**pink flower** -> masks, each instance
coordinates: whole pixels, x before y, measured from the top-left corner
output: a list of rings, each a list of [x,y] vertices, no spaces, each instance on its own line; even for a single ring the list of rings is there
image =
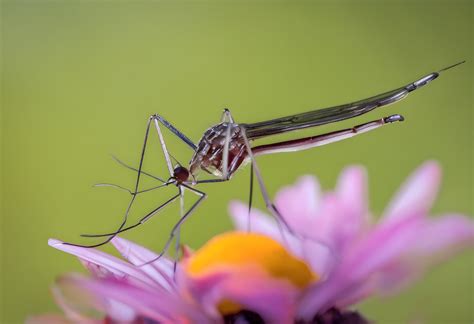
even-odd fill
[[[258,210],[251,210],[252,233],[233,232],[216,236],[194,254],[187,254],[179,263],[174,275],[172,261],[163,257],[151,265],[137,266],[154,258],[156,254],[136,244],[121,238],[113,239],[113,244],[127,261],[122,260],[97,250],[64,245],[60,241],[50,240],[49,245],[77,256],[93,276],[68,275],[61,277],[52,292],[66,317],[48,315],[31,318],[30,323],[271,323],[334,323],[337,318],[345,318],[347,323],[366,323],[356,312],[347,311],[348,307],[371,295],[396,291],[420,276],[427,267],[474,243],[474,223],[465,217],[455,214],[430,219],[427,215],[436,195],[440,180],[440,170],[436,163],[428,162],[418,169],[402,187],[379,221],[375,225],[367,208],[365,171],[359,167],[350,167],[341,174],[335,192],[321,193],[318,183],[313,177],[303,177],[293,186],[285,188],[276,195],[275,204],[292,229],[292,233],[286,232],[282,236],[274,220]],[[229,207],[237,228],[246,232],[248,212],[245,204],[235,202]],[[98,312],[95,317],[86,311]]]
[[[307,289],[298,304],[297,317],[309,321],[317,314],[334,307],[344,309],[374,294],[394,292],[420,276],[427,267],[448,257],[461,249],[472,245],[474,241],[474,223],[466,217],[456,214],[449,214],[434,218],[427,217],[429,210],[436,197],[440,184],[441,172],[437,162],[427,162],[420,167],[405,183],[389,205],[381,219],[375,223],[367,206],[367,190],[365,169],[358,167],[350,167],[342,172],[334,192],[321,193],[317,180],[310,176],[303,177],[293,186],[285,188],[278,193],[274,203],[296,235],[285,234],[291,238],[290,245],[291,252],[305,260],[323,279]],[[257,210],[251,212],[252,228],[255,232],[263,233],[281,241],[281,235],[275,223],[268,217]],[[247,228],[248,206],[235,201],[230,208],[236,227],[242,229]]]

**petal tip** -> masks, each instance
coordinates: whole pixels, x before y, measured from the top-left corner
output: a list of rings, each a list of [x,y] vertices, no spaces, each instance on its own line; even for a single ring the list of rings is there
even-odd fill
[[[63,245],[64,242],[61,241],[53,238],[49,238],[51,239],[48,239],[48,245],[52,247],[56,247],[55,248],[60,245]]]

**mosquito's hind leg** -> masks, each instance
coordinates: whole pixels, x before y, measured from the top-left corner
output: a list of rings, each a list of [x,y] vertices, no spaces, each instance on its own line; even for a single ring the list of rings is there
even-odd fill
[[[404,120],[403,116],[399,115],[394,115],[380,119],[372,121],[349,128],[328,133],[309,137],[274,143],[259,146],[252,148],[252,152],[257,156],[266,154],[299,151],[343,140],[370,131],[374,130],[390,123],[399,122]]]
[[[251,213],[253,198],[253,179],[254,173],[253,168],[254,170],[253,165],[252,163],[250,166],[250,186],[249,193],[248,208],[247,231],[250,232],[251,230]]]
[[[256,161],[253,155],[251,146],[247,137],[245,133],[245,129],[242,129],[242,137],[244,141],[247,151],[248,157],[250,158],[254,173],[257,178],[261,192],[267,208],[274,217],[276,218],[279,229],[283,239],[286,241],[286,238],[281,227],[282,224],[289,233],[294,234],[293,230],[291,228],[284,218],[273,203],[270,198],[262,177]]]

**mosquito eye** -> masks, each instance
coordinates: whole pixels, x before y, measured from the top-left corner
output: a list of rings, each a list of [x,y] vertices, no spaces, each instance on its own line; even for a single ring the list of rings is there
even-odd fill
[[[179,182],[183,182],[188,180],[189,176],[189,171],[185,168],[181,166],[179,166],[175,168],[173,174],[174,172],[174,178]]]

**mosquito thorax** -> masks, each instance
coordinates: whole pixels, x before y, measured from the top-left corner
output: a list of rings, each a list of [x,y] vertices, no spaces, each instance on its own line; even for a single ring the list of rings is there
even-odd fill
[[[173,178],[179,183],[186,182],[188,179],[190,175],[190,173],[187,168],[186,168],[182,166],[176,166],[173,172]]]

